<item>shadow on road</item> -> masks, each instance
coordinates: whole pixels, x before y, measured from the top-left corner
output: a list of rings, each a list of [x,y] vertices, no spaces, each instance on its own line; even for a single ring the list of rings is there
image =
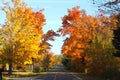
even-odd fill
[[[55,65],[55,68],[52,70],[48,72],[44,75],[39,75],[35,77],[34,77],[30,80],[83,80],[81,79],[72,73],[67,71],[67,69],[66,71],[62,65]]]

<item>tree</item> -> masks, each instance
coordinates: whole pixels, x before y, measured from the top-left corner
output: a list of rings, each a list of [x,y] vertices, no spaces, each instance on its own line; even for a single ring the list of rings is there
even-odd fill
[[[113,13],[118,14],[120,11],[120,5],[119,7],[120,3],[120,0],[98,0],[100,1],[96,0],[92,0],[94,5],[98,6],[98,9],[101,11],[103,11],[108,14],[112,13],[113,15]]]
[[[48,51],[45,53],[44,52],[43,61],[43,65],[42,66],[44,67],[45,71],[50,67],[50,63],[52,62],[53,55],[54,56],[52,52]]]
[[[39,50],[39,54],[43,54],[46,53],[47,50],[51,49],[52,45],[47,41],[54,41],[55,39],[53,38],[58,36],[60,35],[52,30],[48,30],[48,32],[42,35],[41,40],[41,42],[39,44],[40,49]]]
[[[34,12],[33,13],[32,9],[27,7],[25,3],[20,1],[21,0],[11,0],[12,6],[9,6],[11,5],[5,3],[3,9],[6,15],[6,21],[5,23],[0,30],[0,34],[1,52],[2,60],[7,62],[9,65],[9,75],[10,75],[12,71],[13,63],[18,63],[16,64],[22,63],[26,60],[31,60],[32,58],[36,58],[40,55],[38,55],[39,47],[38,43],[40,43],[40,40],[43,34],[42,28],[44,24],[45,20],[44,15],[43,16],[42,11]]]
[[[98,74],[102,73],[107,70],[114,67],[114,59],[113,54],[115,51],[115,49],[112,43],[113,35],[113,29],[114,25],[111,24],[110,26],[110,22],[111,23],[113,19],[112,17],[110,18],[104,17],[99,17],[100,21],[99,19],[100,26],[97,30],[96,36],[97,35],[92,41],[89,45],[89,50],[87,50],[87,53],[90,53],[88,54],[87,55],[88,59],[91,59],[86,63],[88,63],[87,67],[89,68],[91,73]],[[102,20],[100,19],[102,18]]]
[[[118,15],[120,14],[116,15],[117,21],[118,19],[117,24],[117,29],[114,30],[114,33],[113,44],[117,51],[116,52],[115,54],[114,52],[114,56],[119,57],[120,57],[120,45],[119,47],[120,43],[120,35],[119,37],[120,33],[120,15]]]
[[[85,55],[86,57],[85,51],[89,48],[88,44],[90,43],[93,38],[95,38],[96,34],[96,30],[98,27],[98,20],[94,17],[86,14],[84,10],[79,10],[79,6],[76,6],[78,7],[74,7],[71,11],[69,8],[68,13],[68,15],[65,15],[62,19],[63,22],[62,23],[63,25],[61,29],[59,29],[59,31],[64,37],[64,35],[68,35],[68,36],[64,41],[64,43],[62,47],[62,53],[66,56],[70,58],[71,58],[72,63],[74,63],[76,64],[72,65],[75,66],[76,66],[81,63],[81,64],[85,65],[86,64],[85,61]],[[78,59],[79,63],[77,63],[74,62],[77,61]]]
[[[66,69],[70,70],[71,68],[71,59],[68,57],[63,55],[62,59],[62,63],[65,67]]]
[[[76,7],[71,10],[68,10],[68,15],[66,15],[62,18],[63,24],[62,28],[58,31],[64,36],[65,35],[67,35],[67,37],[64,41],[64,43],[62,47],[62,51],[63,55],[65,55],[69,60],[70,65],[69,66],[75,70],[76,68],[76,71],[82,71],[83,73],[84,69],[91,67],[94,65],[88,66],[93,63],[97,66],[100,63],[104,62],[107,66],[107,64],[111,65],[107,62],[112,62],[112,54],[115,50],[112,44],[113,35],[113,31],[116,27],[116,23],[117,21],[114,16],[106,17],[101,13],[98,16],[94,17],[86,14],[85,11],[81,10],[79,10],[79,7]],[[109,57],[109,59],[106,59],[106,57]],[[95,68],[98,70],[98,68],[96,67]]]
[[[61,54],[58,54],[54,55],[54,56],[52,60],[53,64],[61,64],[63,56]]]
[[[110,16],[114,14],[114,16],[116,19],[117,21],[114,23],[117,24],[117,28],[115,30],[114,28],[114,33],[113,44],[116,49],[116,53],[113,54],[118,57],[120,56],[120,50],[119,46],[120,42],[119,44],[120,40],[119,39],[120,37],[119,36],[120,32],[119,34],[120,26],[120,22],[119,18],[120,14],[120,5],[119,7],[120,3],[120,0],[107,0],[109,1],[103,0],[104,1],[100,0],[100,1],[93,0],[94,3],[98,5],[97,6],[99,6],[99,10],[103,12],[104,13],[111,15]],[[100,4],[98,4],[98,3],[99,3]],[[114,19],[114,20],[115,20],[115,19]]]

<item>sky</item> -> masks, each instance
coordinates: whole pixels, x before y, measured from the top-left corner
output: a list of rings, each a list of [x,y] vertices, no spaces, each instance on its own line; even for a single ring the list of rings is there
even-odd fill
[[[95,6],[93,5],[92,4],[92,0],[21,0],[27,3],[26,4],[30,7],[33,8],[34,11],[39,11],[40,9],[44,9],[43,15],[44,13],[46,20],[46,25],[44,25],[43,29],[45,33],[49,30],[51,30],[51,29],[55,31],[57,31],[62,25],[62,21],[61,19],[63,16],[68,14],[67,10],[70,9],[71,9],[76,6],[80,6],[80,9],[84,9],[85,10],[87,14],[91,15],[95,15],[97,14],[97,10]],[[63,42],[64,37],[56,37],[54,42],[52,41],[49,42],[54,46],[51,49],[51,51],[55,53],[56,54],[61,54],[61,49]],[[0,23],[4,23],[5,19],[5,15],[1,10],[0,12]],[[1,1],[1,0],[0,1],[0,7],[2,2]]]

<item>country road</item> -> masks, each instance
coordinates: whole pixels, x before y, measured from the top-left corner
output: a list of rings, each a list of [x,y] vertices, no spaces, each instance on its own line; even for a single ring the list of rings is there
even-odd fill
[[[29,77],[15,78],[10,78],[4,80],[82,80],[82,79],[76,76],[75,73],[71,72],[68,71],[64,69],[62,65],[56,65],[54,69],[48,72],[45,72],[45,74],[41,74],[33,77]]]
[[[66,71],[61,65],[57,65],[56,67],[55,65],[55,69],[49,72],[48,72],[44,75],[39,75],[32,78],[29,80],[83,80],[81,79],[73,74],[73,73]]]

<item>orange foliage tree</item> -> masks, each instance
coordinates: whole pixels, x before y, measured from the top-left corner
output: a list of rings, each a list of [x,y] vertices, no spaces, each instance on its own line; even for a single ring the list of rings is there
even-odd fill
[[[39,61],[41,67],[45,67],[46,70],[49,66],[54,64],[54,56],[52,52],[50,52],[50,50],[52,46],[49,42],[50,41],[54,41],[55,39],[54,40],[55,35],[56,37],[60,35],[58,34],[52,30],[48,30],[48,32],[42,35],[41,40],[41,42],[39,44],[39,49],[40,47],[38,54],[41,56],[36,60],[40,60]]]
[[[83,64],[85,64],[85,50],[89,49],[88,48],[88,42],[89,44],[94,37],[95,39],[96,34],[96,30],[98,27],[98,20],[92,16],[86,14],[84,10],[79,10],[79,6],[76,6],[78,7],[74,7],[71,11],[69,8],[68,13],[68,15],[65,15],[62,19],[63,23],[61,24],[63,24],[62,28],[59,29],[59,32],[63,35],[67,35],[69,36],[65,39],[62,49],[62,53],[67,56],[71,58],[73,61],[77,58],[80,59]]]
[[[60,35],[58,34],[52,30],[49,30],[47,33],[43,34],[41,38],[41,42],[39,43],[40,51],[39,49],[39,54],[45,53],[47,49],[49,49],[53,46],[47,41],[54,41],[55,39],[54,40],[55,35],[56,37]]]
[[[69,66],[75,70],[76,68],[77,72],[79,69],[80,71],[85,69],[82,68],[93,66],[90,64],[92,63],[96,66],[97,70],[99,69],[97,67],[100,67],[100,65],[94,63],[94,62],[98,61],[100,64],[104,63],[108,66],[110,64],[105,61],[111,62],[112,60],[112,53],[114,52],[114,48],[112,44],[113,32],[113,31],[116,27],[116,23],[117,21],[114,16],[108,17],[103,16],[103,13],[101,13],[96,17],[91,16],[86,14],[84,10],[79,10],[79,7],[75,7],[71,10],[68,10],[68,15],[66,15],[62,18],[63,24],[63,25],[59,30],[59,31],[62,35],[67,37],[64,41],[64,43],[62,47],[62,52],[66,57],[63,62],[65,65]],[[105,55],[110,58],[107,61]],[[68,64],[64,61],[67,61],[69,65],[66,65]],[[97,40],[99,44],[96,43]],[[97,55],[97,56],[95,59],[95,55]],[[100,59],[98,60],[94,60],[96,59]],[[103,71],[105,70],[103,69],[102,69]],[[100,48],[97,48],[98,47]]]

